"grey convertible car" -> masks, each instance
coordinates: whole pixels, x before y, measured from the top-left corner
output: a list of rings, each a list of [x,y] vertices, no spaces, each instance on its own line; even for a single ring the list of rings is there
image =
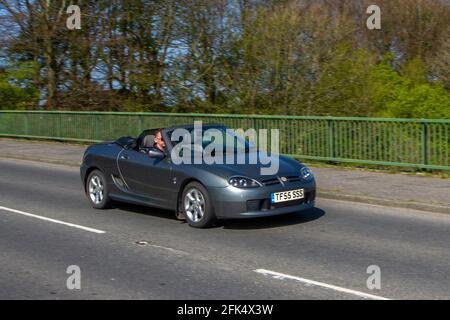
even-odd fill
[[[94,208],[105,209],[111,206],[111,201],[117,201],[172,210],[179,219],[185,219],[192,227],[203,228],[213,225],[216,219],[245,218],[270,216],[296,212],[313,207],[315,203],[316,186],[313,174],[307,167],[293,159],[280,155],[278,173],[271,175],[261,175],[261,164],[185,164],[175,164],[171,156],[171,152],[178,142],[172,142],[171,135],[175,130],[181,128],[189,131],[193,131],[193,126],[188,125],[162,129],[161,133],[166,145],[164,152],[154,147],[156,130],[146,130],[138,138],[124,137],[112,142],[99,143],[88,147],[85,152],[80,170],[83,184],[87,197]],[[231,150],[224,149],[224,153],[241,153],[248,157],[255,152],[257,157],[260,151],[250,148],[247,140],[235,136],[242,143]],[[229,134],[225,127],[220,125],[206,125],[203,130],[214,128],[225,134]]]

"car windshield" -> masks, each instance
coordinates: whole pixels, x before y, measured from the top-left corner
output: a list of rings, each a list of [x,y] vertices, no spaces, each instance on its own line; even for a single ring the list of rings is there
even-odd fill
[[[202,127],[201,134],[198,131],[195,138],[194,134],[194,128],[186,128],[189,135],[189,137],[184,136],[180,137],[176,130],[172,131],[168,134],[172,141],[173,147],[180,143],[189,141],[193,149],[199,145],[200,143],[194,144],[196,143],[195,139],[197,137],[198,141],[201,141],[201,148],[204,149],[209,146],[209,148],[219,150],[221,149],[225,152],[236,152],[240,153],[243,152],[247,153],[253,146],[250,142],[235,133],[234,131],[223,126],[208,126]],[[173,135],[174,131],[176,135]]]

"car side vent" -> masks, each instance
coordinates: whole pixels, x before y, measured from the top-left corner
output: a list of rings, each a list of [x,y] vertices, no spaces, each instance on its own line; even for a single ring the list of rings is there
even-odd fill
[[[123,180],[121,178],[114,175],[112,175],[112,179],[114,183],[119,189],[123,191],[127,191],[127,187]]]

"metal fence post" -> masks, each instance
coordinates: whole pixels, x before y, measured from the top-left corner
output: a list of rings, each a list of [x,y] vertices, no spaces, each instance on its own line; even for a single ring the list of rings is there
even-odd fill
[[[429,140],[428,123],[426,122],[422,122],[422,158],[424,166],[429,164],[428,150],[429,148]]]
[[[25,114],[24,115],[24,131],[25,135],[29,136],[30,134],[29,129],[28,118],[29,114],[27,113]]]
[[[141,134],[143,131],[143,115],[138,115],[138,131],[139,133],[137,134]]]
[[[62,114],[57,114],[57,135],[60,139],[62,136]]]
[[[329,134],[328,141],[328,157],[330,158],[334,158],[335,156],[335,145],[334,141],[335,131],[333,121],[329,120],[327,120],[328,128],[328,136]]]
[[[97,115],[95,115],[95,140],[100,140],[99,137],[100,136],[99,133],[100,121],[100,117],[97,113]]]

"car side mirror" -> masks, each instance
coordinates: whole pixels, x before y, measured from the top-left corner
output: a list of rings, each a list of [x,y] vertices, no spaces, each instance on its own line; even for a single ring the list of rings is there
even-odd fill
[[[165,153],[159,150],[155,149],[151,149],[148,151],[148,155],[150,158],[161,159],[165,158]]]

